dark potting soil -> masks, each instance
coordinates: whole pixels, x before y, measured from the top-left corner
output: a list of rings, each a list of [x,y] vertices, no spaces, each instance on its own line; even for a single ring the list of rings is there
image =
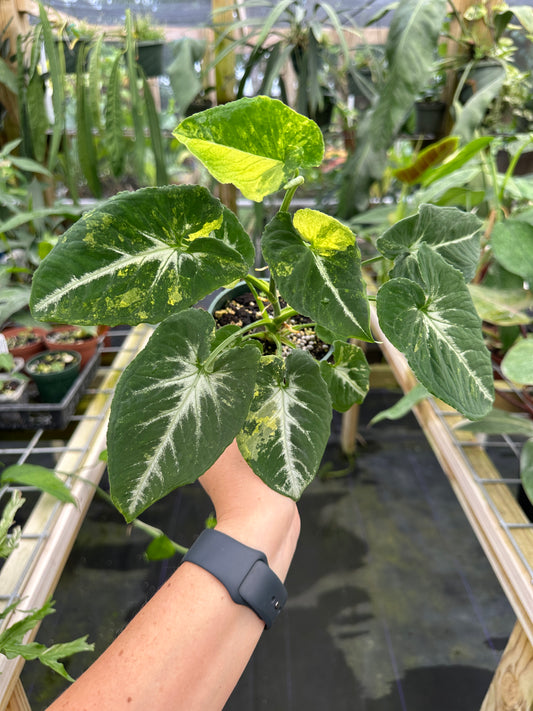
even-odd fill
[[[317,360],[323,359],[329,352],[330,346],[317,338],[310,318],[300,315],[296,315],[288,320],[283,335],[296,348],[306,350]],[[236,325],[240,327],[247,326],[262,318],[259,308],[252,294],[248,292],[232,299],[221,309],[214,312],[214,317],[218,327],[229,325]],[[261,341],[263,345],[263,351],[265,355],[274,354],[276,350],[275,342],[267,340],[263,337]],[[287,357],[292,347],[288,344],[283,347],[283,355]],[[272,306],[268,304],[267,309],[268,313],[272,314]],[[283,309],[287,304],[281,299],[280,305]]]

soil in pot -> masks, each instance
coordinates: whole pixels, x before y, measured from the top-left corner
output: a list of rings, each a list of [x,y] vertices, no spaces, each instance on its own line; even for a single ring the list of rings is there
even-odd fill
[[[26,370],[37,386],[41,401],[51,403],[60,402],[67,393],[78,376],[80,369],[81,356],[78,352],[69,350],[56,350],[38,354],[30,359],[26,365]]]
[[[14,357],[21,357],[26,361],[31,357],[45,348],[44,341],[46,330],[41,328],[15,327],[6,329],[2,332],[6,339],[9,351]]]
[[[95,353],[99,342],[99,337],[80,328],[69,326],[63,326],[48,332],[45,338],[45,344],[49,351],[65,350],[64,349],[77,351],[81,356],[80,369],[83,369]]]
[[[260,319],[261,315],[259,308],[253,296],[249,291],[232,297],[225,304],[210,310],[219,328],[231,324],[241,327],[246,326]],[[317,360],[321,360],[329,354],[331,346],[318,339],[313,327],[307,325],[312,323],[309,318],[301,315],[297,315],[288,320],[286,329],[283,335],[297,348],[308,351]],[[277,346],[272,342],[260,337],[265,355],[274,354]],[[283,355],[287,356],[291,350],[291,345],[283,345]],[[268,313],[273,312],[270,303],[267,308]],[[282,299],[280,304],[282,308],[286,306]]]
[[[24,376],[19,377],[12,377],[0,378],[0,403],[5,404],[10,404],[26,402],[28,398],[27,395],[27,386],[28,382]]]

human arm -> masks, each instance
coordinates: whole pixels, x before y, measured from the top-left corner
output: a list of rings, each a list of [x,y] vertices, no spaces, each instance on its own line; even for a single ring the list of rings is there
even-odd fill
[[[216,711],[222,708],[242,673],[264,628],[264,624],[250,608],[235,604],[222,584],[206,570],[186,561],[137,615],[108,649],[48,710],[57,711],[76,708],[88,711],[143,711],[147,708],[156,711]],[[234,442],[199,480],[213,502],[217,517],[217,529],[246,545],[264,552],[273,571],[284,581],[294,552],[299,532],[299,518],[295,503],[268,488],[250,469]]]

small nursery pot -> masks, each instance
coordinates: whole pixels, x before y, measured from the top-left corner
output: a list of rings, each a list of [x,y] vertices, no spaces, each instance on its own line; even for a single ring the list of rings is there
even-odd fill
[[[28,394],[27,390],[28,384],[28,379],[24,376],[0,376],[0,404],[14,404],[27,402],[28,398]]]
[[[46,351],[33,356],[26,364],[26,371],[37,385],[40,397],[43,402],[55,403],[61,401],[79,375],[80,369],[81,355],[75,350],[64,350]]]
[[[47,333],[45,329],[41,328],[20,326],[6,329],[2,331],[7,341],[9,351],[13,356],[23,358],[25,362],[31,357],[45,348],[44,337]]]
[[[46,334],[44,341],[47,349],[51,351],[63,350],[66,349],[75,351],[81,354],[80,370],[82,370],[95,354],[100,339],[98,335],[78,338],[70,338],[68,334],[80,330],[74,326],[62,326],[54,329]]]

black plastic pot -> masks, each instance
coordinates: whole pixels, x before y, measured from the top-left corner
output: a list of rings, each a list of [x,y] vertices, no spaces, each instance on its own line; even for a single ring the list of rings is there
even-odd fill
[[[161,41],[141,41],[136,43],[137,58],[137,62],[142,68],[147,77],[155,77],[163,74],[163,53],[164,43]]]
[[[416,135],[428,138],[437,138],[441,136],[442,128],[446,107],[443,102],[438,101],[422,102],[415,102],[415,131]]]

